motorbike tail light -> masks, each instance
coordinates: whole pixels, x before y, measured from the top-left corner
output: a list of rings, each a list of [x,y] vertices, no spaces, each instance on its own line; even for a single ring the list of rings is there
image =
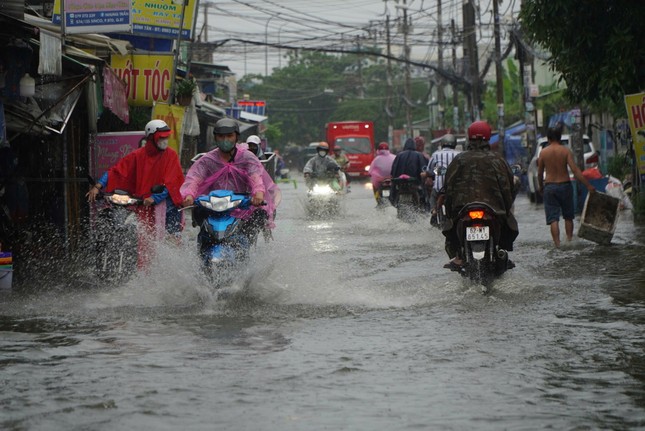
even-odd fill
[[[598,154],[597,152],[592,155],[586,160],[586,164],[597,163],[598,163],[599,159]]]
[[[484,211],[482,210],[472,210],[468,212],[470,219],[483,219],[484,217]]]

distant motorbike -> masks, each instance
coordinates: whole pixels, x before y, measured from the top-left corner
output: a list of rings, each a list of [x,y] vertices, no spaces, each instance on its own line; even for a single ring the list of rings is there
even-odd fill
[[[499,243],[501,231],[501,220],[494,210],[484,202],[473,202],[463,207],[457,216],[457,233],[460,244],[460,255],[464,261],[460,271],[461,275],[482,286],[482,293],[487,293],[492,281],[506,272],[509,266],[508,252],[499,247]]]
[[[375,194],[375,198],[377,202],[377,208],[383,208],[389,205],[389,200],[391,189],[391,182],[392,178],[388,177],[381,182],[379,190]]]
[[[402,175],[396,178],[392,178],[391,183],[392,192],[390,196],[390,201],[397,210],[397,217],[402,220],[407,221],[413,221],[415,215],[421,212],[422,206],[420,191],[419,187],[420,183],[419,179],[405,175]]]
[[[312,172],[307,179],[307,185],[308,189],[307,194],[306,211],[309,216],[320,217],[339,215],[341,208],[341,199],[344,191],[343,186],[336,176],[337,169],[318,176]]]
[[[193,225],[199,226],[198,243],[204,271],[215,281],[219,284],[226,282],[234,275],[233,271],[235,266],[243,263],[248,260],[250,249],[256,240],[257,236],[250,227],[250,222],[242,220],[236,210],[247,210],[252,208],[250,195],[245,193],[238,193],[228,190],[214,190],[205,195],[197,196],[193,210]]]

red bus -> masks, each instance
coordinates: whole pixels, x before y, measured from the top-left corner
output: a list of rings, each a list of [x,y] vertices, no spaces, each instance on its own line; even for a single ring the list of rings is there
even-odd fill
[[[373,122],[367,121],[345,121],[341,122],[331,122],[326,125],[326,138],[332,152],[335,146],[340,146],[350,161],[346,174],[355,177],[369,177],[368,171],[376,153]]]

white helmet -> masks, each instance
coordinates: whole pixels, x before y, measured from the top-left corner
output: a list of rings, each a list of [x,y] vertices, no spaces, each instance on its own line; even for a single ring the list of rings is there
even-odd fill
[[[247,138],[246,143],[249,144],[247,143],[252,143],[258,145],[262,144],[261,143],[261,140],[259,136],[255,135],[251,135]]]
[[[247,145],[249,146],[249,150],[259,157],[262,157],[261,140],[258,135],[250,135],[246,140]]]
[[[160,119],[156,119],[147,123],[145,127],[145,134],[146,138],[153,134],[157,132],[170,132],[171,130],[167,123]]]

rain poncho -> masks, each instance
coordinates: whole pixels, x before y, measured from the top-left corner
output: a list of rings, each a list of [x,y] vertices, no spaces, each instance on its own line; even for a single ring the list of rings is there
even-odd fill
[[[412,139],[408,139],[405,144],[402,152],[397,155],[392,165],[391,174],[394,179],[404,174],[414,178],[419,179],[421,173],[427,162],[423,155],[416,150],[416,145]]]
[[[390,177],[391,169],[395,156],[387,149],[382,149],[377,151],[377,155],[372,162],[370,166],[369,173],[371,177],[371,182],[374,188],[378,187],[384,179]]]
[[[117,189],[124,190],[139,198],[144,199],[152,195],[151,188],[156,185],[162,185],[166,187],[168,196],[178,208],[181,204],[182,200],[179,190],[184,178],[182,170],[177,153],[173,149],[159,150],[153,142],[147,141],[144,146],[130,153],[124,157],[108,170],[106,191],[111,192]],[[150,258],[151,242],[153,238],[160,239],[164,236],[166,229],[166,205],[164,199],[157,205],[146,207],[142,205],[136,207],[136,212],[139,218],[149,230],[148,234],[139,235],[139,268],[145,267]]]
[[[281,192],[256,156],[248,150],[246,144],[236,144],[235,154],[230,161],[226,161],[221,158],[219,149],[217,148],[205,154],[194,163],[186,174],[186,179],[180,190],[182,198],[189,196],[196,198],[213,190],[229,190],[240,193],[249,193],[253,195],[258,192],[263,192],[267,206],[258,208],[267,210],[268,218],[267,228],[274,228],[273,217],[274,213],[281,200]],[[252,212],[257,209],[252,208],[248,210],[235,209],[231,215],[245,220],[249,218]]]

